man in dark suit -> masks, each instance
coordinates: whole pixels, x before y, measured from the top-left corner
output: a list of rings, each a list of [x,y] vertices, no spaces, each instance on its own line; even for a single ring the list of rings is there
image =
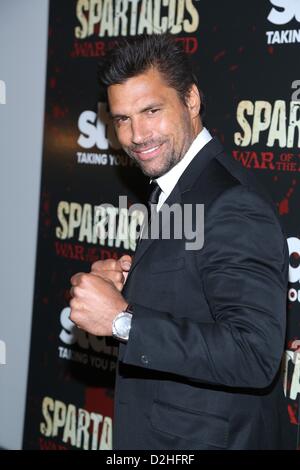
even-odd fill
[[[202,97],[185,55],[172,40],[163,36],[150,36],[113,50],[101,70],[101,81],[107,88],[108,102],[118,138],[123,148],[157,185],[155,191],[157,205],[153,211],[150,229],[166,208],[176,204],[182,209],[204,205],[204,227],[194,216],[190,221],[196,239],[204,228],[204,242],[201,246],[190,244],[188,249],[186,232],[180,239],[171,229],[169,238],[162,238],[163,219],[158,238],[149,238],[143,233],[133,260],[128,255],[116,260],[96,262],[89,274],[76,274],[72,279],[71,319],[80,327],[93,334],[114,336],[121,341],[116,383],[114,448],[119,449],[272,449],[280,447],[280,416],[283,399],[280,366],[285,337],[288,258],[287,244],[274,207],[265,191],[240,164],[225,154],[218,138],[212,138],[201,119]],[[175,230],[184,226],[177,219]]]

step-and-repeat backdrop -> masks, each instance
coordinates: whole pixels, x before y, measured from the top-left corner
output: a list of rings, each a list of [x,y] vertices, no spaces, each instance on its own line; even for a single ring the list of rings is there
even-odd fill
[[[170,31],[191,59],[207,100],[206,126],[220,137],[228,152],[228,158],[234,158],[247,168],[253,169],[275,199],[288,240],[290,255],[290,282],[288,296],[288,330],[283,365],[286,410],[290,425],[284,430],[292,448],[300,447],[299,421],[300,372],[300,187],[298,173],[300,169],[300,73],[299,69],[300,43],[300,1],[291,0],[149,0],[50,0],[48,55],[41,190],[32,337],[24,439],[24,449],[110,449],[112,444],[113,422],[113,392],[117,353],[117,345],[108,338],[96,337],[75,328],[69,318],[69,299],[70,277],[77,272],[89,271],[93,261],[135,253],[135,238],[131,237],[142,215],[138,211],[129,216],[128,209],[132,203],[145,201],[148,181],[121,150],[115,138],[105,104],[101,102],[97,82],[97,63],[116,43],[116,38]],[[127,207],[119,208],[119,194],[128,196]],[[99,226],[106,227],[108,237],[101,237]]]

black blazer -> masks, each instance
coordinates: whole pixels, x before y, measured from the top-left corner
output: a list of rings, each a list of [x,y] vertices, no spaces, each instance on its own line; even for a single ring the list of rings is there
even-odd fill
[[[280,447],[280,415],[283,404],[283,391],[279,371],[285,337],[288,270],[288,252],[286,240],[274,206],[251,173],[225,154],[219,140],[215,137],[203,148],[186,169],[165,204],[180,203],[205,204],[205,236],[202,250],[185,250],[185,239],[155,240],[142,240],[137,249],[132,267],[123,291],[124,296],[133,306],[134,314],[128,343],[120,346],[116,383],[114,434],[114,449],[268,449]]]

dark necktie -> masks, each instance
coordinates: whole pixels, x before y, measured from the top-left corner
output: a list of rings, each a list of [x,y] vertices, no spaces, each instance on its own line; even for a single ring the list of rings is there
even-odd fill
[[[151,210],[155,210],[155,208],[152,209],[152,206],[157,205],[161,191],[161,189],[157,182],[154,179],[151,184],[153,185],[153,189],[150,195],[148,202],[149,211],[148,214],[148,221],[150,225],[151,215]]]
[[[151,220],[151,208],[153,207],[152,211],[156,209],[152,206],[157,204],[158,202],[159,196],[161,192],[161,189],[156,181],[152,181],[151,183],[153,186],[153,188],[148,200],[148,222],[144,223],[140,236],[137,242],[137,247],[141,242],[142,238],[141,234],[143,233],[145,229],[145,225],[148,226],[148,234],[149,232]]]

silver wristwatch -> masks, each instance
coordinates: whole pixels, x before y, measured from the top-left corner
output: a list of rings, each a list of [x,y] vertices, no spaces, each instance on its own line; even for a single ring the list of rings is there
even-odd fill
[[[132,316],[132,308],[129,304],[126,309],[118,314],[114,319],[112,325],[112,333],[113,337],[120,341],[128,342],[129,334],[131,328]]]

